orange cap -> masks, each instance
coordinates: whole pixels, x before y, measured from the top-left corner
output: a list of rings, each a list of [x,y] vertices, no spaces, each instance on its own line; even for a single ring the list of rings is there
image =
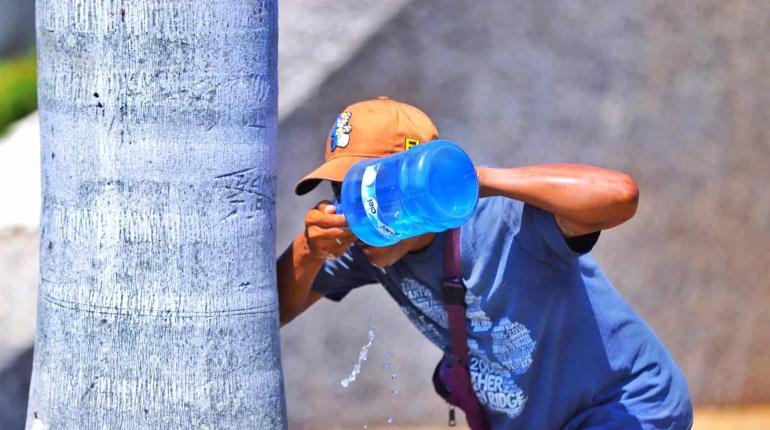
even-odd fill
[[[416,107],[381,96],[376,99],[359,102],[348,106],[337,118],[326,140],[325,163],[308,174],[295,185],[295,194],[302,195],[310,192],[323,180],[342,181],[349,168],[358,161],[386,156],[404,151],[418,144],[438,139],[438,131],[428,116]]]

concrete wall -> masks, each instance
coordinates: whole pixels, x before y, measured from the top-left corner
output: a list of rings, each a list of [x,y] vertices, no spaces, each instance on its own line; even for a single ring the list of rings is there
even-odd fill
[[[24,52],[25,49],[32,49],[34,46],[35,35],[34,20],[35,1],[29,0],[0,0],[0,58]]]
[[[463,2],[456,0],[423,0],[410,3],[384,24],[354,8],[339,7],[315,24],[298,0],[282,2],[280,20],[327,27],[327,32],[316,30],[295,45],[311,51],[315,45],[344,50],[343,43],[361,47],[348,62],[334,63],[335,71],[315,85],[302,84],[310,93],[292,95],[296,109],[283,112],[279,138],[278,248],[281,252],[300,227],[304,211],[329,193],[327,187],[302,199],[292,195],[293,183],[323,159],[322,143],[337,112],[355,100],[384,95],[419,105],[434,118],[443,136],[462,143],[478,163],[510,166],[540,162],[584,162],[626,171],[636,178],[641,188],[640,211],[630,223],[603,233],[594,253],[619,290],[660,335],[684,369],[698,404],[770,402],[770,333],[770,292],[770,196],[765,189],[770,180],[770,59],[765,52],[770,35],[770,10],[762,2],[695,0],[668,2],[659,0],[559,2],[552,0]],[[428,382],[439,352],[418,334],[376,285],[354,292],[340,304],[322,301],[281,331],[290,429],[375,426],[392,414],[397,423],[445,424],[446,411]],[[0,289],[5,298],[15,298],[19,287],[35,293],[37,234],[26,231],[1,239]],[[350,371],[367,336],[368,307],[375,300],[376,338],[360,377],[346,390],[338,384]],[[10,376],[28,372],[29,352],[16,343],[18,359],[10,358],[0,371],[0,423],[4,423],[2,397],[8,388],[23,390],[23,379],[7,385]],[[291,55],[308,58],[307,68],[315,68],[319,56],[281,51],[283,65]],[[390,349],[398,378],[394,384],[383,364]],[[20,312],[0,308],[0,331]],[[284,77],[280,92],[291,91],[295,84]],[[362,37],[360,29],[362,18],[373,24]],[[400,392],[393,398],[389,390],[395,386]]]

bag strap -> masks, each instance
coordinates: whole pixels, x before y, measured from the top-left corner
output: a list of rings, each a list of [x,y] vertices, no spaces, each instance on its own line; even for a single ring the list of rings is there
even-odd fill
[[[463,277],[460,253],[460,229],[456,228],[449,230],[444,255],[444,277],[442,283],[443,300],[448,317],[451,350],[455,357],[463,366],[467,367],[469,362],[469,354],[467,344],[466,317],[465,312],[465,298],[466,288],[463,282]]]
[[[466,317],[465,312],[466,308],[465,299],[466,288],[464,284],[460,250],[460,228],[449,230],[445,246],[444,265],[444,277],[442,283],[444,306],[448,315],[451,351],[459,366],[455,366],[454,373],[457,378],[454,388],[459,390],[463,393],[459,396],[464,399],[460,405],[466,415],[466,419],[472,430],[492,430],[491,419],[479,401],[473,388],[469,368],[469,352],[467,343]],[[450,409],[450,424],[454,421],[453,410]]]

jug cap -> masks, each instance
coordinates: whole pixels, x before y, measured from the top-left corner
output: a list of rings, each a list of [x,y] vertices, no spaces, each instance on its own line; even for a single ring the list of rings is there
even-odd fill
[[[438,139],[438,131],[429,117],[419,109],[411,105],[393,100],[383,95],[376,99],[357,102],[347,107],[337,117],[326,139],[325,146],[325,163],[308,174],[295,185],[295,194],[302,195],[310,192],[323,180],[342,181],[349,168],[360,160],[378,158],[405,151],[416,145]]]

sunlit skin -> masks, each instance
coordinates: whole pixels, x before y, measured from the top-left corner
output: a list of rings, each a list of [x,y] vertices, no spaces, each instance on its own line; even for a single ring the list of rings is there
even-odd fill
[[[480,197],[503,196],[525,202],[552,213],[557,224],[565,237],[572,237],[614,227],[630,219],[637,210],[639,191],[633,179],[624,173],[592,166],[573,164],[546,164],[511,168],[477,168]],[[316,275],[326,260],[340,257],[352,243],[358,243],[371,264],[378,267],[389,267],[410,252],[419,252],[425,249],[436,236],[432,233],[406,239],[386,247],[374,247],[363,244],[351,231],[343,215],[336,213],[336,208],[328,201],[321,201],[305,215],[305,230],[296,236],[292,243],[278,259],[277,270],[280,316],[281,324],[286,324],[323,296],[310,290]],[[332,191],[339,195],[339,182],[332,182]]]

